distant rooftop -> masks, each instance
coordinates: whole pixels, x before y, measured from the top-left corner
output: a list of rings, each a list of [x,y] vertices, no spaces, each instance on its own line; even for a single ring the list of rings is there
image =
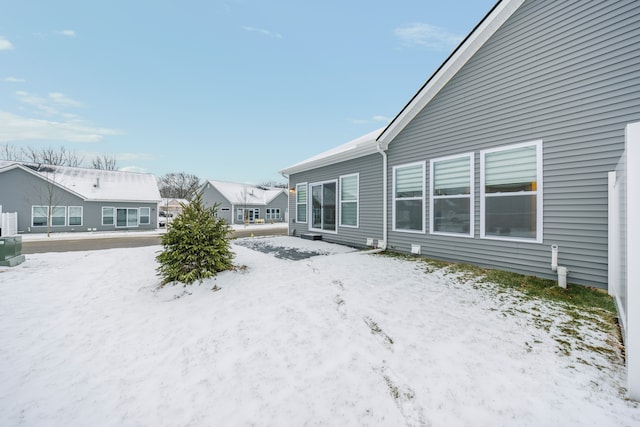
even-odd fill
[[[104,170],[88,168],[49,165],[34,163],[0,160],[0,173],[15,168],[20,168],[46,179],[50,179],[56,184],[88,201],[119,201],[128,202],[132,201],[149,202],[159,202],[161,198],[155,176],[151,174],[130,172]]]
[[[205,185],[209,184],[215,188],[232,204],[243,204],[266,205],[282,193],[286,193],[286,189],[280,188],[258,186],[249,184],[237,183],[213,180],[208,180]]]

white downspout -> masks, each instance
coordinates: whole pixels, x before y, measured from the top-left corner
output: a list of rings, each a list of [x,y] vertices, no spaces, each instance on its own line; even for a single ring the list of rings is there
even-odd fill
[[[291,213],[290,209],[291,205],[290,201],[291,193],[290,188],[291,190],[290,184],[291,186],[290,179],[290,175],[286,175],[285,173],[281,173],[282,176],[286,179],[287,179],[287,210],[285,213],[287,216],[287,235],[291,235]]]
[[[383,241],[381,245],[379,241],[378,245],[382,250],[386,249],[388,240],[388,223],[387,219],[388,215],[388,188],[387,167],[387,153],[382,147],[379,141],[377,143],[377,151],[382,155],[383,159],[383,237]]]
[[[552,271],[557,272],[558,278],[558,286],[566,290],[567,284],[566,280],[569,271],[566,267],[558,266],[558,245],[556,244],[551,245],[552,252],[552,256],[551,267]]]

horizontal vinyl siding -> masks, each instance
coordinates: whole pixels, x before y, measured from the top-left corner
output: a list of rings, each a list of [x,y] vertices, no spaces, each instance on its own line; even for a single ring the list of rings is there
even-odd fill
[[[32,227],[32,205],[49,206],[48,185],[44,180],[20,169],[13,169],[0,174],[0,203],[3,207],[3,212],[18,212],[18,233],[47,233],[47,226]],[[139,208],[148,207],[150,211],[150,224],[140,224],[129,229],[136,230],[149,230],[157,228],[157,203],[129,202],[115,202],[109,201],[103,202],[87,201],[59,187],[54,186],[51,206],[67,207],[67,217],[64,221],[68,221],[68,206],[81,206],[83,210],[82,226],[51,226],[51,233],[62,232],[86,231],[94,228],[98,231],[125,230],[127,228],[116,228],[112,226],[102,226],[102,207],[133,208]]]
[[[217,212],[218,216],[226,221],[230,224],[235,224],[235,212],[232,211],[232,206],[228,199],[227,199],[214,187],[208,183],[207,184],[202,192],[202,201],[204,206],[211,207],[217,204]],[[223,208],[228,209],[228,211],[222,211]]]
[[[408,253],[412,244],[421,244],[423,254],[431,257],[471,263],[552,278],[550,244],[559,244],[559,264],[569,268],[569,282],[607,287],[607,172],[614,169],[624,147],[624,127],[628,122],[640,121],[640,9],[635,1],[526,1],[478,52],[391,143],[389,150],[389,219],[393,206],[391,171],[394,165],[470,152],[475,153],[475,238],[468,238],[389,232],[389,246]],[[542,244],[480,239],[480,150],[536,140],[543,140],[543,172],[544,220]]]
[[[295,188],[296,184],[304,182],[308,184],[331,180],[337,180],[339,190],[339,176],[359,173],[359,228],[345,227],[339,227],[339,210],[337,214],[337,234],[313,231],[313,233],[322,234],[323,240],[358,247],[365,247],[367,238],[372,238],[376,241],[382,238],[382,201],[383,197],[382,182],[382,157],[379,153],[360,158],[291,175],[289,179],[291,188]],[[309,232],[307,224],[296,223],[296,200],[295,195],[291,194],[289,205],[289,232],[298,235]],[[308,193],[308,201],[312,200],[309,188]],[[307,213],[308,219],[311,213],[309,207]]]

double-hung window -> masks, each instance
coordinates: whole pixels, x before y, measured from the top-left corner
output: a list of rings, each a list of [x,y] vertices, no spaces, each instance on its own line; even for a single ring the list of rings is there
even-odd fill
[[[140,224],[150,224],[150,208],[148,207],[142,207],[140,208],[139,209],[139,220]]]
[[[66,224],[66,207],[64,206],[54,206],[56,207],[52,207],[51,214],[52,212],[51,219],[51,225],[54,226],[65,226]]]
[[[473,237],[474,229],[473,215],[474,211],[473,207],[474,157],[472,153],[430,160],[431,201],[430,206],[430,233],[439,233]]]
[[[359,174],[340,176],[340,226],[353,227],[358,227],[359,195]]]
[[[111,207],[102,207],[102,225],[114,225],[115,208]]]
[[[331,181],[310,184],[311,194],[311,220],[310,229],[328,232],[336,232],[337,183],[335,180]]]
[[[393,227],[394,231],[424,232],[425,197],[425,162],[418,162],[418,163],[396,166],[393,169]]]
[[[296,185],[296,223],[307,223],[307,183],[301,183]]]
[[[32,226],[36,227],[41,226],[47,226],[48,222],[48,206],[32,206]]]
[[[71,226],[82,226],[83,208],[82,206],[69,206],[68,209],[68,225]]]
[[[504,239],[542,242],[542,140],[481,151],[481,237],[486,238]]]

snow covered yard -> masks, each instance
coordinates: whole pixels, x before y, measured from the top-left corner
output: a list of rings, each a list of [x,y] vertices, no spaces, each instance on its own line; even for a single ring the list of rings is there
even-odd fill
[[[583,321],[573,329],[566,326],[575,321],[560,304],[528,299],[514,291],[465,279],[441,269],[425,270],[424,263],[356,252],[345,247],[287,237],[242,240],[233,244],[238,271],[226,272],[200,286],[158,286],[155,257],[159,247],[32,255],[19,267],[0,269],[0,425],[53,426],[371,425],[494,426],[628,426],[640,424],[640,408],[623,398],[624,367],[615,338]],[[286,253],[320,252],[318,256],[296,260],[286,259]],[[213,293],[214,284],[223,289]]]

